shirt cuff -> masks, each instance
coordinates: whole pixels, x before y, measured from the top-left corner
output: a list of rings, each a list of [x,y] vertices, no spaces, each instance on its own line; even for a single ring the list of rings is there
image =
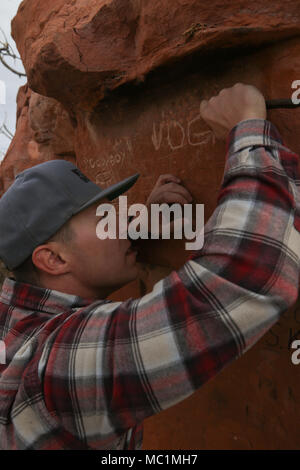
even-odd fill
[[[255,146],[279,147],[284,144],[280,135],[274,124],[267,120],[261,119],[248,119],[240,122],[230,131],[227,140],[227,153],[231,154],[239,151],[245,148]]]

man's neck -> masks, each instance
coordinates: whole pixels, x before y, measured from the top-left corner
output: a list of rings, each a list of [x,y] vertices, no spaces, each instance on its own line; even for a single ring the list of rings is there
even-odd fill
[[[62,292],[67,294],[74,295],[81,297],[85,299],[97,300],[102,299],[106,299],[115,289],[104,287],[105,288],[97,287],[97,288],[84,285],[73,278],[64,278],[56,279],[49,276],[45,277],[41,277],[39,280],[39,287],[45,288]]]

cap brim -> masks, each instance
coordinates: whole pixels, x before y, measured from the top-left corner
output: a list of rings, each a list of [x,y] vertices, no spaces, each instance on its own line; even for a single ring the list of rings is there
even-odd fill
[[[138,173],[131,176],[107,188],[102,190],[95,196],[86,202],[76,210],[73,215],[74,215],[81,211],[85,209],[94,203],[104,198],[108,198],[109,200],[113,200],[131,188],[135,183],[140,175]]]

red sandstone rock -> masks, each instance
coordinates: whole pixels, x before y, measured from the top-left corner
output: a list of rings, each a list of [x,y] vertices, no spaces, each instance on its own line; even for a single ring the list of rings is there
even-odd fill
[[[9,148],[1,164],[1,169],[2,191],[5,191],[13,181],[16,175],[24,169],[47,160],[59,158],[65,158],[75,162],[75,157],[73,144],[74,134],[73,128],[68,114],[56,100],[42,96],[32,91],[26,85],[20,88],[17,98],[17,117],[16,132]]]
[[[277,41],[300,34],[300,15],[299,2],[294,0],[286,0],[284,4],[279,0],[255,0],[250,3],[241,0],[201,2],[197,0],[101,0],[90,0],[87,7],[86,2],[76,1],[54,0],[42,3],[38,0],[24,0],[20,6],[17,15],[12,23],[12,33],[21,55],[31,88],[44,95],[51,96],[70,107],[81,105],[89,108],[98,102],[108,91],[133,80],[143,80],[145,76],[158,67],[182,58],[191,52],[224,49],[234,46],[260,45],[270,41]]]

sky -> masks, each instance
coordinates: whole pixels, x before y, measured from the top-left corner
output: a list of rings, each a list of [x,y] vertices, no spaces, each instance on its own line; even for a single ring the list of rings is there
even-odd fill
[[[19,77],[7,69],[0,62],[0,129],[5,119],[5,121],[7,126],[13,135],[15,133],[16,119],[16,98],[19,87],[26,83],[26,77]],[[0,5],[0,27],[4,32],[8,42],[12,47],[16,55],[19,55],[16,45],[11,36],[11,21],[15,15],[22,0],[1,0]],[[0,160],[2,160],[10,144],[10,140],[0,133]],[[21,60],[7,60],[10,66],[24,73],[24,69]],[[0,30],[0,41],[5,41]]]

